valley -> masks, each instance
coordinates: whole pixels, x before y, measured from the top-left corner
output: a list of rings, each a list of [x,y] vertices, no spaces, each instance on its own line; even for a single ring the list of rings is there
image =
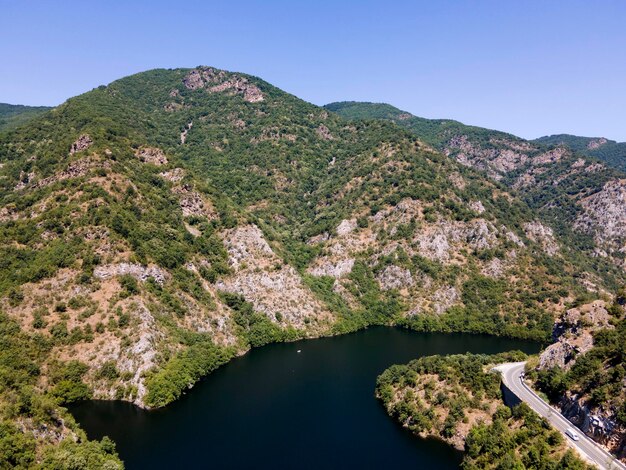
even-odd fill
[[[518,341],[550,342],[555,321],[573,308],[596,301],[611,303],[624,281],[626,244],[625,175],[615,166],[557,144],[526,141],[508,134],[464,125],[454,121],[421,119],[387,105],[349,102],[317,107],[250,75],[202,66],[191,69],[156,69],[126,77],[73,98],[52,109],[33,112],[17,124],[0,129],[0,327],[2,379],[0,405],[4,435],[13,450],[4,461],[22,467],[65,459],[63,449],[111,469],[122,467],[110,440],[90,441],[63,408],[105,410],[149,416],[181,406],[189,389],[209,373],[225,375],[258,352],[250,350],[276,342],[272,350],[291,350],[293,341],[353,333],[373,326],[401,327],[420,337],[465,334],[459,344],[480,352],[479,344],[501,344],[492,352],[503,352]],[[390,347],[388,356],[377,343],[379,369],[367,371],[372,397],[375,375],[397,360],[415,359]],[[122,459],[133,461],[122,431],[115,430]],[[95,420],[89,437],[106,435]],[[91,400],[116,401],[105,406]],[[440,354],[453,353],[448,344]]]

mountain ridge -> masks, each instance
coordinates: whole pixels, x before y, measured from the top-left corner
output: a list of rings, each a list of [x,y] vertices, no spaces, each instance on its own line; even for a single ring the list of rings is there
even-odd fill
[[[76,97],[0,136],[0,293],[7,322],[33,340],[25,350],[41,345],[29,390],[60,405],[84,398],[121,399],[146,407],[165,406],[203,376],[233,357],[266,343],[344,333],[376,324],[402,326],[424,331],[485,333],[547,341],[554,318],[572,303],[609,294],[620,273],[603,260],[579,257],[571,233],[554,230],[540,219],[536,210],[497,178],[485,178],[482,169],[461,163],[453,153],[438,149],[436,136],[421,140],[411,130],[378,120],[357,123],[306,102],[252,76],[203,66],[190,69],[156,69],[120,79]],[[4,391],[21,397],[22,377],[0,384]],[[24,417],[15,409],[7,420],[15,423]]]

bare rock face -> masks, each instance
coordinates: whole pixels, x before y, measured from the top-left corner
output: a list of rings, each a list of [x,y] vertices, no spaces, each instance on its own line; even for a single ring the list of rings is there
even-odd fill
[[[147,279],[152,277],[157,283],[162,284],[164,283],[168,276],[167,272],[156,266],[147,267],[139,264],[125,263],[120,263],[116,264],[113,264],[97,266],[94,270],[94,276],[100,279],[108,279],[116,276],[129,275],[140,281],[145,282]]]
[[[592,407],[587,403],[575,394],[567,392],[559,403],[559,408],[564,416],[595,441],[601,444],[610,452],[622,460],[626,459],[626,427],[618,423],[615,418],[615,414],[613,410],[607,410],[600,407]]]
[[[252,303],[256,311],[266,314],[270,320],[275,321],[278,313],[282,319],[281,323],[307,330],[331,320],[332,316],[304,285],[297,271],[284,263],[276,256],[256,225],[250,225],[225,231],[223,235],[224,243],[229,255],[229,262],[235,273],[228,278],[218,282],[216,286],[219,290],[241,294],[247,301]]]
[[[484,148],[471,142],[466,135],[452,137],[446,147],[445,154],[450,155],[455,154],[456,160],[463,165],[487,172],[489,176],[497,180],[502,179],[503,174],[517,169],[524,165],[529,159],[527,153],[522,153],[520,147],[511,142],[508,149]],[[505,142],[497,142],[501,144]]]
[[[432,298],[432,306],[435,313],[439,315],[444,313],[449,308],[460,301],[460,294],[458,290],[453,286],[444,286],[436,290]]]
[[[281,132],[279,128],[273,127],[268,128],[264,128],[262,131],[260,136],[251,138],[250,142],[254,144],[258,144],[265,141],[283,141],[294,142],[297,140],[297,136],[295,134],[285,133]]]
[[[357,226],[357,222],[356,219],[352,219],[348,220],[342,220],[342,222],[337,227],[336,231],[338,236],[344,236],[349,234],[355,230]]]
[[[186,142],[189,131],[191,130],[193,126],[193,122],[189,122],[183,130],[180,135],[180,138],[181,144],[185,144]]]
[[[47,186],[56,182],[74,178],[78,178],[87,175],[92,169],[99,168],[103,168],[107,169],[110,168],[110,163],[101,161],[96,158],[86,157],[72,162],[63,170],[53,175],[35,182],[32,187],[38,188]]]
[[[355,261],[354,258],[340,259],[335,262],[327,258],[318,258],[314,265],[310,267],[307,271],[314,276],[330,276],[337,279],[349,274],[352,270]]]
[[[452,248],[448,237],[444,230],[436,230],[430,233],[426,232],[423,232],[418,235],[416,239],[420,247],[418,248],[420,255],[432,260],[441,261],[447,261],[450,257],[450,252]]]
[[[193,90],[204,88],[210,93],[217,93],[226,92],[232,95],[237,95],[242,96],[245,101],[252,103],[260,102],[264,100],[263,94],[259,88],[245,77],[237,74],[220,71],[211,67],[202,67],[190,71],[183,79],[183,83],[186,88]]]
[[[129,383],[137,388],[137,393],[134,401],[135,405],[144,406],[143,400],[147,392],[147,389],[144,382],[146,372],[153,368],[157,363],[158,342],[163,339],[163,335],[159,330],[154,318],[147,308],[141,302],[133,312],[133,316],[137,317],[139,321],[137,322],[138,328],[135,332],[135,339],[129,348],[120,348],[118,357],[116,360],[117,366],[122,373],[133,373]]]
[[[333,140],[334,138],[329,129],[325,125],[321,124],[316,130],[316,133],[321,139],[326,140]]]
[[[497,236],[498,230],[489,222],[483,219],[477,219],[467,222],[454,222],[443,220],[433,226],[426,227],[416,235],[415,240],[418,245],[418,250],[420,255],[435,261],[446,262],[450,260],[453,253],[465,245],[467,245],[473,249],[480,250],[493,247],[497,242]]]
[[[154,147],[142,147],[135,152],[136,157],[137,157],[143,162],[159,166],[166,165],[168,161],[162,150]]]
[[[553,256],[558,252],[559,248],[551,228],[544,225],[538,221],[534,221],[524,224],[523,227],[527,237],[533,241],[540,244],[545,253],[549,256]]]
[[[183,179],[185,175],[185,171],[183,169],[179,168],[174,168],[174,169],[164,172],[159,173],[160,176],[166,180],[175,183],[179,182]]]
[[[204,87],[204,82],[201,75],[200,70],[194,69],[187,74],[183,79],[183,83],[186,88],[193,90],[198,89]]]
[[[572,367],[577,356],[586,352],[593,346],[593,332],[602,329],[614,328],[609,322],[611,318],[604,301],[598,300],[588,304],[567,310],[554,324],[553,333],[554,343],[546,348],[540,357],[539,369],[547,369],[557,366],[566,370]]]
[[[580,201],[585,212],[576,220],[576,226],[579,230],[593,234],[596,242],[602,245],[607,245],[618,250],[626,247],[626,180],[613,180],[606,183],[602,190]]]
[[[567,154],[567,150],[561,146],[556,148],[545,152],[535,157],[532,162],[533,165],[544,165],[558,162]]]
[[[604,145],[608,142],[606,138],[600,138],[596,139],[590,140],[586,147],[590,150],[594,150],[599,148]]]
[[[93,143],[93,141],[89,135],[83,134],[71,145],[70,150],[70,154],[72,155],[78,152],[85,150],[90,147]]]
[[[497,278],[501,277],[504,273],[505,269],[505,264],[500,258],[494,258],[488,262],[484,266],[481,271],[482,274],[488,277]]]
[[[182,212],[185,217],[195,216],[206,217],[210,219],[214,218],[216,215],[214,210],[211,205],[202,198],[202,196],[189,185],[185,184],[184,185],[178,186],[172,189],[174,194],[178,195]]]
[[[389,265],[376,277],[380,285],[382,290],[402,289],[412,287],[415,282],[410,271],[407,269],[394,265]]]
[[[469,205],[470,209],[478,214],[481,214],[485,212],[485,208],[480,200],[476,201],[472,201]]]

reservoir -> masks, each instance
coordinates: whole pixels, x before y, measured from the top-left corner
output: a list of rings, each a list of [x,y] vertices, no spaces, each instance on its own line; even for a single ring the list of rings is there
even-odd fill
[[[405,430],[389,417],[374,396],[376,377],[390,365],[404,363],[421,356],[438,354],[481,353],[491,354],[517,349],[529,353],[539,352],[540,345],[533,342],[479,335],[419,333],[390,327],[373,327],[349,335],[264,346],[233,360],[199,382],[176,402],[162,409],[146,411],[124,402],[89,401],[74,405],[70,410],[90,438],[112,437],[128,469],[198,469],[387,468],[398,466],[427,469],[457,469],[461,460],[461,454],[440,441],[419,439]]]

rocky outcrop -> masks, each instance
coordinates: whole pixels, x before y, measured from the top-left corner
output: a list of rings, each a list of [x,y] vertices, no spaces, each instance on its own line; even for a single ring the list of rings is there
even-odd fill
[[[605,301],[598,300],[589,304],[567,310],[554,324],[553,333],[553,343],[542,352],[539,363],[539,369],[546,369],[557,367],[567,370],[572,367],[577,356],[590,350],[593,345],[593,332],[601,329],[614,328],[610,323],[611,315],[607,312]]]
[[[231,95],[237,95],[242,96],[245,101],[252,103],[260,102],[264,100],[263,94],[259,88],[247,78],[237,74],[220,71],[211,67],[200,67],[189,72],[183,79],[183,84],[187,89],[194,90],[205,88],[210,93],[217,93],[226,92]]]
[[[192,128],[193,126],[193,122],[189,122],[185,127],[181,133],[180,136],[180,140],[181,144],[185,144],[187,140],[187,137],[189,132]]]
[[[159,173],[160,176],[166,180],[175,183],[179,182],[183,179],[185,175],[185,171],[183,169],[179,168],[174,168],[174,169],[167,171]]]
[[[216,213],[212,206],[202,197],[200,193],[194,190],[191,185],[184,184],[184,185],[173,187],[172,192],[178,196],[181,209],[184,217],[196,216],[201,217],[205,217],[212,219],[216,217]]]
[[[253,304],[255,310],[264,314],[273,321],[307,331],[315,331],[332,321],[332,316],[304,285],[297,271],[290,266],[283,263],[275,254],[256,225],[249,225],[225,231],[223,235],[224,243],[229,255],[229,263],[235,274],[216,282],[217,289],[242,295],[245,299]]]
[[[127,263],[122,263],[103,265],[97,266],[94,270],[94,277],[101,279],[108,279],[117,276],[129,275],[140,281],[144,282],[151,278],[153,278],[158,284],[163,284],[169,276],[167,272],[156,266],[144,266],[139,264]]]
[[[85,150],[90,147],[93,143],[93,141],[89,135],[83,134],[71,145],[70,150],[70,156],[78,152]]]
[[[459,292],[457,288],[453,286],[443,286],[436,290],[432,298],[432,307],[433,311],[437,314],[443,314],[446,310],[459,302],[461,297]]]
[[[596,138],[598,139],[593,139],[589,141],[587,145],[587,149],[591,150],[595,150],[606,144],[609,141],[605,138]]]
[[[389,265],[382,271],[379,274],[376,278],[380,285],[382,290],[403,289],[413,286],[415,282],[411,273],[410,270],[394,265]]]
[[[535,221],[524,224],[523,226],[526,236],[532,241],[539,244],[548,256],[553,256],[558,253],[559,248],[552,229],[544,225],[538,221]]]
[[[601,407],[590,407],[586,401],[577,395],[567,392],[558,404],[561,412],[564,416],[595,441],[601,444],[610,452],[622,460],[626,460],[626,427],[616,422],[614,410],[607,410]]]
[[[356,219],[352,219],[348,220],[342,220],[340,224],[336,227],[336,232],[338,236],[343,236],[348,234],[355,230],[357,226],[357,222]]]
[[[596,242],[602,246],[609,246],[616,250],[626,250],[626,180],[611,180],[605,184],[601,190],[582,200],[581,204],[585,212],[578,217],[575,226],[580,230],[593,235]]]
[[[347,275],[351,272],[355,262],[354,258],[341,259],[336,261],[326,258],[320,258],[306,271],[315,276],[330,276],[336,278],[336,279]]]
[[[135,156],[143,162],[159,166],[169,163],[165,155],[161,149],[153,147],[142,147],[135,152]]]
[[[325,125],[321,124],[316,130],[316,133],[321,139],[326,140],[333,140],[334,138],[329,129]]]
[[[453,254],[459,250],[462,246],[466,245],[475,250],[480,250],[493,247],[497,242],[497,236],[498,230],[489,222],[483,219],[476,219],[468,222],[454,222],[443,220],[434,226],[427,226],[416,235],[415,240],[418,244],[418,250],[420,255],[435,261],[446,262],[450,261]]]

